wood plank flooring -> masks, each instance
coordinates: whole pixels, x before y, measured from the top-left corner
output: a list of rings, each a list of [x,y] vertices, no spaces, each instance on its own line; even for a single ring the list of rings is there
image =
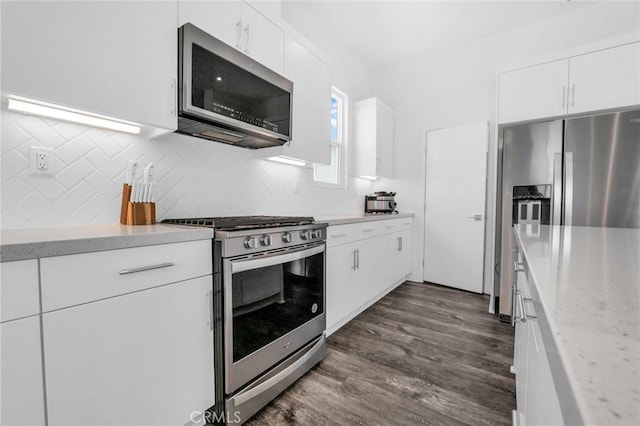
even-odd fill
[[[252,418],[247,424],[255,426],[270,425],[511,425],[511,410],[515,408],[515,381],[509,370],[513,357],[513,329],[487,312],[489,297],[425,283],[406,282],[329,337],[326,358]]]

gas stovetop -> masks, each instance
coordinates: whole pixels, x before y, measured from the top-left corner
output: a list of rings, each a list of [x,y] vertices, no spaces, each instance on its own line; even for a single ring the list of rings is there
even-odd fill
[[[238,230],[293,226],[313,224],[315,222],[313,217],[279,216],[232,216],[230,217],[190,218],[164,219],[162,223],[200,226],[211,227],[217,230]]]

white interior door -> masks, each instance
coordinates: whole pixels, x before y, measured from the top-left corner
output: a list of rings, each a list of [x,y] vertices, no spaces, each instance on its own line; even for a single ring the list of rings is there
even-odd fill
[[[427,131],[425,199],[424,280],[477,293],[483,293],[483,269],[487,151],[488,141],[488,122],[479,122],[456,127]]]

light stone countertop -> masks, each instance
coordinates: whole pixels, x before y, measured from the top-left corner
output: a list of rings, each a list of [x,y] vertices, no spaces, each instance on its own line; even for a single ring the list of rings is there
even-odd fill
[[[329,226],[372,221],[393,219],[413,217],[414,213],[404,213],[382,214],[372,214],[358,213],[356,214],[352,213],[350,214],[342,214],[326,215],[314,216],[315,221],[319,223],[327,223]]]
[[[118,224],[80,226],[16,230],[0,230],[0,262],[64,255],[117,249],[207,239],[213,238],[213,230],[208,228],[187,226],[161,224],[130,226]]]
[[[546,347],[552,373],[560,371],[567,374],[553,374],[556,387],[562,401],[561,389],[569,389],[573,395],[582,423],[592,425],[636,425],[640,423],[640,229],[516,225],[516,234],[532,275],[532,291],[537,292],[543,312],[537,312],[544,343],[552,348]]]

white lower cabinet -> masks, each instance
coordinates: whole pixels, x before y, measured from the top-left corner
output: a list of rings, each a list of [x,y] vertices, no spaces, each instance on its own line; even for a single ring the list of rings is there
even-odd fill
[[[327,301],[327,335],[331,334],[385,295],[404,280],[411,271],[412,247],[412,218],[399,219],[383,220],[345,225],[330,226],[328,232],[326,297]]]
[[[48,414],[48,424],[65,426],[94,424],[109,425],[187,425],[191,417],[200,418],[199,413],[213,405],[214,397],[212,311],[212,276],[201,277],[42,314]]]
[[[515,331],[514,354],[514,366],[516,377],[516,397],[518,426],[558,426],[564,424],[558,396],[551,371],[536,312],[536,307],[540,304],[533,296],[528,278],[526,262],[520,257],[517,275],[515,306]]]
[[[40,317],[36,315],[30,317],[7,322],[0,324],[1,372],[1,395],[0,426],[37,426],[45,424],[42,359],[40,324]]]

